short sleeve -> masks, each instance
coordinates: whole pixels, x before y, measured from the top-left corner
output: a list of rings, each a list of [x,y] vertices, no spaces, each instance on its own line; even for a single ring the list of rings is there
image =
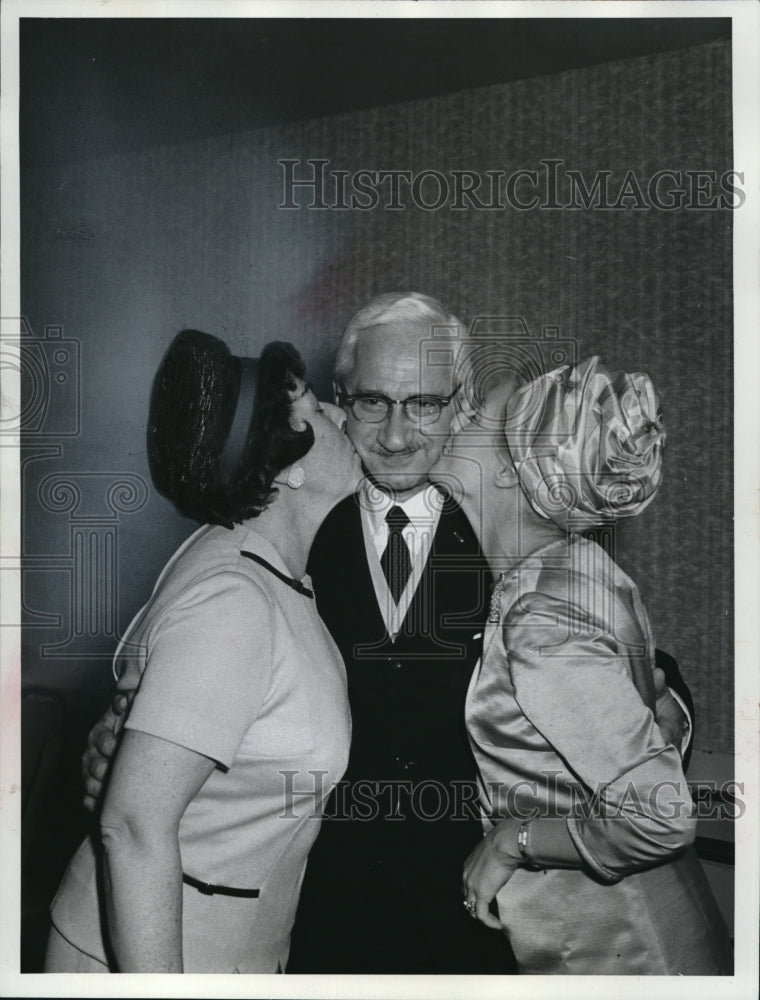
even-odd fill
[[[229,767],[244,737],[258,715],[269,688],[272,672],[272,612],[265,592],[250,578],[241,573],[225,571],[197,580],[163,611],[147,636],[146,666],[125,726],[174,742]]]
[[[567,822],[570,833],[581,856],[602,880],[614,882],[629,871],[652,864],[693,840],[692,805],[677,750],[664,742],[651,711],[646,707],[632,680],[628,658],[615,639],[575,607],[556,597],[535,593],[524,596],[511,610],[504,623],[507,657],[515,698],[524,715],[565,762],[586,790],[588,809]]]

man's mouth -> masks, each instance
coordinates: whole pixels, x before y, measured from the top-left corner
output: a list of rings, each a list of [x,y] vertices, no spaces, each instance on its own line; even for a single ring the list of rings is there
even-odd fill
[[[372,449],[374,454],[386,460],[401,459],[412,456],[418,453],[419,449],[417,448],[408,448],[401,451],[388,451],[378,447]]]

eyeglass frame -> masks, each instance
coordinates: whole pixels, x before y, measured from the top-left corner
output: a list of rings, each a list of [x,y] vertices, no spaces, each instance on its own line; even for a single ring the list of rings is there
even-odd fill
[[[359,422],[369,424],[381,424],[391,415],[394,404],[401,406],[404,415],[410,422],[419,426],[431,426],[438,423],[445,407],[450,405],[462,387],[458,383],[453,392],[447,396],[423,393],[407,397],[401,400],[395,400],[382,393],[376,392],[369,392],[348,394],[342,386],[336,386],[336,397],[338,405],[349,408],[352,414]],[[378,420],[370,420],[364,419],[356,414],[353,408],[354,402],[368,398],[375,398],[383,401],[388,405],[385,414]],[[429,400],[439,404],[440,408],[434,419],[423,422],[410,416],[407,410],[408,403],[420,400]]]

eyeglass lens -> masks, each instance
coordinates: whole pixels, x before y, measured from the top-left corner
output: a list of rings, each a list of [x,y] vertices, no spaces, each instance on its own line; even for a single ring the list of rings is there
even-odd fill
[[[368,422],[382,422],[388,415],[393,404],[393,400],[380,396],[361,396],[354,399],[351,404],[354,415],[359,419]],[[402,402],[405,415],[412,421],[422,423],[434,422],[440,417],[442,406],[441,401],[435,398],[427,397],[412,397]]]

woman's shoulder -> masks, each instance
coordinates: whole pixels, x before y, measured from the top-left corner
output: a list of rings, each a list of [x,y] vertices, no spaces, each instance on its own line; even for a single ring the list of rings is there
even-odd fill
[[[202,601],[214,603],[221,601],[239,603],[251,608],[261,604],[270,610],[271,600],[262,569],[241,554],[240,533],[217,526],[208,526],[198,532],[180,549],[159,580],[154,598],[160,608],[179,607],[198,604]]]
[[[640,604],[638,600],[631,601],[631,593],[636,591],[635,585],[598,543],[581,535],[570,536],[565,545],[549,547],[538,554],[534,560],[527,560],[515,575],[512,599],[508,607],[502,606],[504,622],[513,626],[528,619],[545,618],[551,621],[567,617],[600,623],[613,614],[619,616],[621,608],[631,611]]]

